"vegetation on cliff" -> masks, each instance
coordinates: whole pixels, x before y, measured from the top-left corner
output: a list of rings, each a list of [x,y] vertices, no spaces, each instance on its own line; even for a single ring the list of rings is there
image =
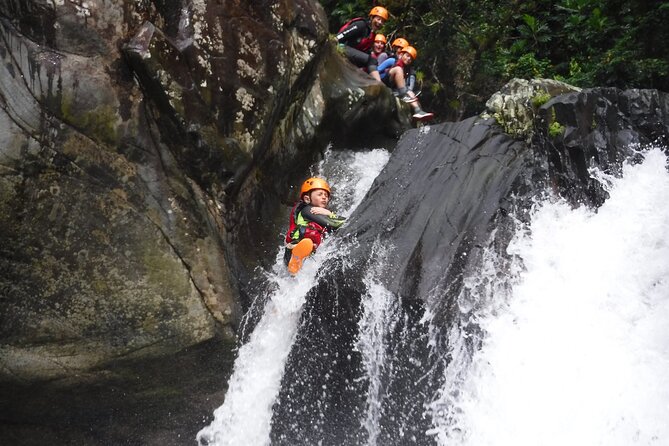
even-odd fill
[[[669,39],[669,2],[637,0],[548,0],[519,1],[479,0],[475,1],[451,0],[389,0],[382,2],[372,2],[368,0],[320,0],[329,15],[331,33],[349,18],[366,15],[373,3],[381,3],[391,11],[391,18],[383,29],[387,35],[406,37],[420,52],[418,66],[423,74],[423,102],[446,119],[456,119],[480,112],[486,99],[512,78],[553,78],[580,87],[609,86],[623,88],[654,88],[669,92],[669,47],[665,44]]]

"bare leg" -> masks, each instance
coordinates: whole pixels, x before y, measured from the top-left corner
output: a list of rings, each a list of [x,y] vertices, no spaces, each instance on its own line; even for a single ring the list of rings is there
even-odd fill
[[[400,91],[406,88],[403,69],[399,67],[394,67],[390,70],[389,74],[395,87]]]

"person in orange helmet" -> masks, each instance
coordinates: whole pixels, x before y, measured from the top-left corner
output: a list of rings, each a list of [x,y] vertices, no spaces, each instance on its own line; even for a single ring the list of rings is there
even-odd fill
[[[379,64],[377,69],[382,80],[387,76],[389,71],[394,65],[398,59],[398,53],[404,48],[411,45],[406,39],[400,37],[394,39],[391,44],[391,50],[385,54],[388,56],[382,60],[381,58],[377,58]],[[415,74],[413,77],[415,83]]]
[[[409,42],[405,39],[401,37],[398,38],[395,38],[391,44],[391,48],[393,52],[393,55],[397,55],[400,49],[410,46]]]
[[[413,110],[412,117],[418,121],[426,121],[430,120],[434,117],[433,113],[423,111],[416,95],[413,91],[413,86],[407,86],[407,80],[411,80],[413,71],[411,65],[417,57],[417,50],[412,46],[408,46],[399,51],[398,60],[388,73],[388,76],[383,79],[384,83],[388,86],[393,89],[394,93],[403,101],[409,104]]]
[[[290,273],[294,276],[301,269],[303,261],[317,249],[326,233],[337,229],[343,225],[345,218],[339,216],[327,209],[331,192],[328,184],[323,178],[313,177],[306,180],[302,185],[300,191],[300,200],[296,203],[291,212],[289,227],[285,237],[286,247],[284,255],[284,260]]]
[[[383,63],[388,57],[388,53],[386,51],[386,45],[387,41],[386,37],[382,34],[376,34],[371,52],[370,53],[371,56],[376,59],[379,65]]]
[[[389,18],[389,13],[386,8],[379,6],[375,6],[370,10],[368,19],[360,17],[351,19],[340,28],[336,36],[338,44],[343,48],[348,60],[355,65],[361,68],[366,68],[368,73],[375,79],[381,81],[377,68],[377,61],[369,54],[372,49],[374,40],[377,33]]]

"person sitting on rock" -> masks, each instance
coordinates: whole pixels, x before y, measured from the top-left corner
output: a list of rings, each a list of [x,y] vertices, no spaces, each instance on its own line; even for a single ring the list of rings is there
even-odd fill
[[[386,37],[382,34],[376,34],[374,41],[372,50],[370,54],[373,58],[375,58],[379,66],[388,58],[388,54],[386,51],[386,45],[387,41]],[[377,67],[377,71],[381,72]]]
[[[289,227],[285,237],[286,247],[284,255],[284,260],[290,273],[294,275],[299,271],[305,258],[317,249],[326,233],[337,229],[343,225],[345,218],[339,216],[327,209],[330,198],[330,187],[324,179],[316,177],[308,178],[302,185],[300,192],[300,200],[296,203],[291,212]]]
[[[413,46],[408,46],[399,51],[398,60],[393,67],[389,70],[388,75],[383,80],[386,85],[393,89],[393,92],[404,102],[409,104],[413,110],[413,118],[419,121],[424,121],[432,119],[434,114],[422,110],[416,94],[413,92],[413,86],[410,82],[415,82],[415,74],[412,69],[411,65],[417,57],[417,51]]]
[[[401,37],[394,39],[391,45],[391,52],[389,55],[392,57],[396,57],[400,50],[408,46],[410,46],[409,42],[405,39]]]
[[[400,50],[410,45],[406,39],[400,37],[393,40],[391,46],[391,50],[386,52],[387,56],[384,60],[380,60],[377,58],[379,64],[377,69],[382,80],[388,75],[389,70],[393,67],[397,60],[397,55]],[[415,81],[415,75],[414,78]]]
[[[360,18],[355,18],[350,20],[341,27],[336,37],[338,44],[343,47],[346,56],[351,63],[361,68],[365,68],[370,75],[379,82],[381,79],[377,69],[378,64],[376,59],[370,55],[376,33],[385,23],[389,17],[389,12],[384,7],[378,6],[371,9],[368,19]]]

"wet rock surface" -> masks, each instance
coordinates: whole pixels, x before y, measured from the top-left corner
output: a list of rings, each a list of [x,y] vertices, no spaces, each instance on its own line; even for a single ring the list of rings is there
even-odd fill
[[[11,2],[0,5],[0,32],[2,39],[0,88],[4,105],[0,115],[0,190],[1,286],[4,296],[0,372],[2,379],[19,382],[59,378],[101,367],[110,360],[164,356],[221,334],[231,340],[245,305],[244,287],[254,270],[277,244],[275,228],[283,225],[291,188],[336,135],[364,123],[372,135],[386,129],[379,117],[398,123],[388,131],[394,136],[407,122],[398,118],[396,102],[388,90],[346,63],[328,43],[325,16],[317,1],[287,1],[213,4],[199,1],[165,2]]]
[[[51,2],[37,1],[0,3],[0,281],[0,441],[4,444],[41,444],[46,436],[61,444],[186,444],[222,402],[234,352],[236,326],[246,305],[255,267],[273,260],[298,181],[328,143],[387,147],[409,124],[392,93],[344,62],[328,41],[325,18],[318,3],[304,0],[265,2],[123,2],[119,1]],[[439,302],[439,318],[449,324],[451,299],[493,225],[546,186],[575,203],[598,204],[606,195],[586,174],[593,165],[617,173],[621,161],[634,153],[629,143],[668,142],[667,95],[658,91],[599,89],[568,92],[558,85],[544,104],[532,104],[533,128],[523,127],[523,138],[511,138],[493,119],[478,118],[414,129],[403,136],[391,160],[341,237],[357,237],[361,247],[352,253],[350,266],[339,266],[312,292],[301,333],[290,361],[273,435],[278,444],[317,439],[291,437],[295,423],[311,424],[308,418],[287,421],[289,410],[317,408],[321,386],[342,390],[328,401],[327,415],[338,421],[326,427],[329,438],[362,439],[359,423],[360,395],[350,383],[359,375],[360,359],[353,351],[362,284],[371,246],[384,247],[393,267],[376,273],[385,286],[404,297],[407,326],[418,326],[424,298]],[[391,389],[407,397],[396,407],[405,433],[425,430],[412,394],[433,389],[418,379],[430,361],[402,369]],[[418,328],[401,345],[418,352],[424,333]],[[387,425],[382,438],[389,444],[400,438],[397,426]],[[342,358],[334,368],[322,355]]]
[[[273,445],[311,444],[324,437],[330,444],[340,438],[353,445],[365,441],[370,432],[359,422],[374,413],[383,414],[374,434],[383,445],[433,444],[433,439],[425,434],[432,425],[424,413],[424,402],[441,388],[434,378],[442,376],[443,357],[447,357],[449,340],[443,337],[431,344],[425,317],[443,328],[460,322],[460,309],[455,307],[465,276],[479,264],[486,248],[503,256],[518,219],[525,219],[534,198],[550,193],[563,197],[575,206],[598,206],[606,197],[606,191],[589,177],[587,169],[596,168],[614,175],[619,173],[624,160],[636,160],[640,149],[656,142],[665,146],[669,136],[668,117],[669,95],[653,90],[622,90],[597,88],[555,95],[537,108],[533,104],[531,132],[513,138],[494,119],[477,117],[454,123],[444,123],[409,131],[402,136],[390,160],[345,228],[337,236],[355,239],[346,261],[334,260],[323,267],[328,273],[308,297],[300,332],[290,356],[279,402],[275,407]],[[376,328],[393,350],[384,352],[376,383],[384,390],[378,406],[368,407],[369,384],[360,345],[359,320],[364,312],[361,305],[370,286],[381,286],[399,298],[401,306],[376,311],[391,311],[387,326]],[[424,302],[430,302],[431,313],[426,316]]]
[[[216,357],[230,358],[238,324],[246,304],[246,284],[278,244],[277,229],[284,226],[292,188],[333,137],[364,122],[370,134],[386,131],[384,123],[367,115],[392,119],[391,137],[408,125],[391,93],[345,62],[328,41],[326,17],[317,1],[283,0],[268,2],[140,1],[49,2],[35,0],[0,2],[0,312],[0,386],[8,397],[0,412],[0,443],[29,444],[66,426],[57,438],[65,444],[149,444],[152,438],[170,436],[169,417],[188,419],[193,413],[208,414],[223,400],[219,394],[214,406],[202,401],[201,392],[222,391],[231,363],[201,356],[180,363],[182,384],[190,375],[213,385],[187,395],[173,386],[154,400],[140,388],[175,384],[171,368],[156,367],[202,344],[216,343]],[[143,395],[126,401],[105,389],[124,387]],[[171,415],[142,418],[161,403],[176,410]],[[137,383],[119,364],[135,364]],[[126,418],[123,405],[133,408],[136,418]],[[48,421],[35,415],[51,407]],[[197,428],[188,424],[189,436]],[[166,423],[150,423],[162,417]]]

